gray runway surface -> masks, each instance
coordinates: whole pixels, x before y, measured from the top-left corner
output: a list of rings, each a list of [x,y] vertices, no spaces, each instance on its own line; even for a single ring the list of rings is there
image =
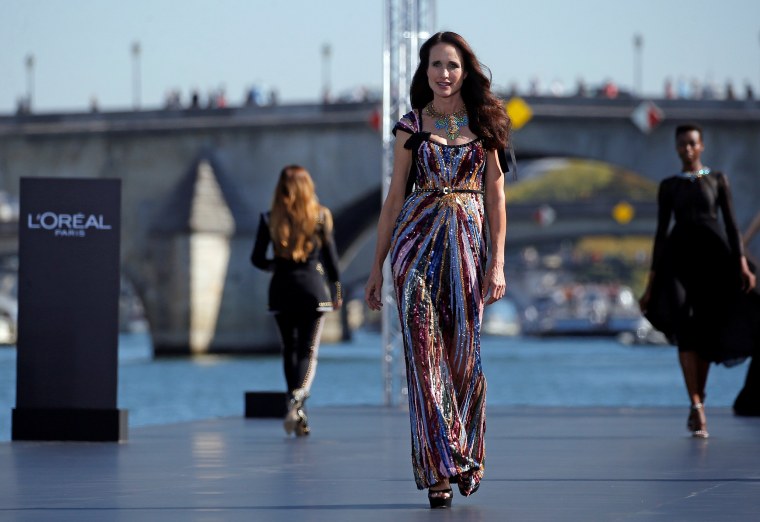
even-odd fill
[[[479,491],[469,499],[456,495],[451,511],[429,510],[424,492],[416,490],[411,474],[408,417],[404,410],[367,407],[314,408],[310,412],[313,435],[304,439],[286,438],[279,421],[232,418],[131,429],[128,443],[0,443],[0,521],[362,521],[649,521],[760,521],[760,419],[735,418],[728,409],[708,410],[710,440],[691,439],[685,429],[687,409],[541,408],[496,407],[488,409],[486,477]]]

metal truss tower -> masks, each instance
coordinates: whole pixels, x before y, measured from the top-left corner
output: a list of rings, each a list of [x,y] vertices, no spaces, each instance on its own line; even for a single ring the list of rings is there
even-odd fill
[[[391,133],[393,125],[410,110],[409,90],[413,74],[417,66],[419,47],[432,33],[435,22],[435,0],[385,0],[385,25],[383,59],[383,109],[382,132],[383,147],[382,186],[383,202],[386,198],[392,174],[393,156],[393,139]],[[389,406],[399,404],[406,394],[405,365],[402,358],[403,344],[389,263],[387,258],[383,270],[384,275],[382,325],[384,389],[384,403]]]

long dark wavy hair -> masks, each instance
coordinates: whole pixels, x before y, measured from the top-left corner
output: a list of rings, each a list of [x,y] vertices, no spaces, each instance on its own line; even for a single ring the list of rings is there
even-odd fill
[[[510,138],[511,122],[502,103],[491,91],[490,70],[478,60],[471,47],[459,34],[445,31],[436,33],[421,46],[419,53],[419,63],[412,80],[410,91],[411,104],[414,109],[421,110],[433,99],[433,92],[428,82],[427,71],[429,64],[430,51],[435,44],[444,43],[453,45],[460,51],[463,61],[463,70],[467,73],[460,92],[468,113],[469,126],[475,135],[481,138],[486,149],[506,149]],[[483,72],[488,70],[488,76]]]

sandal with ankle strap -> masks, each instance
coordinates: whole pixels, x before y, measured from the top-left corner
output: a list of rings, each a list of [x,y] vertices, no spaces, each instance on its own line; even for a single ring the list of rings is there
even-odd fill
[[[687,427],[692,433],[692,437],[705,439],[709,437],[709,434],[706,428],[706,421],[704,413],[704,407],[703,403],[698,403],[691,406],[687,423]]]
[[[459,485],[459,490],[463,497],[464,496],[469,496],[475,493],[479,488],[480,487],[480,483],[475,484],[469,491],[466,489],[466,485],[460,482]]]
[[[453,496],[453,490],[449,487],[448,489],[438,490],[428,489],[428,497],[431,509],[442,508],[450,508],[452,504]]]

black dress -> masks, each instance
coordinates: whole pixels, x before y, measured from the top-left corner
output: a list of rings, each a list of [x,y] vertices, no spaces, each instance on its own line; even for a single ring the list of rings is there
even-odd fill
[[[741,264],[743,249],[732,206],[732,200],[726,176],[718,171],[695,178],[678,175],[667,178],[661,182],[658,195],[658,223],[653,252],[652,269],[655,274],[652,283],[651,295],[646,317],[683,351],[696,351],[706,360],[727,365],[737,364],[752,354],[758,343],[757,323],[760,316],[760,294],[746,294],[742,291]],[[672,217],[675,223],[669,231]]]
[[[251,256],[252,265],[263,270],[274,272],[270,283],[268,305],[271,312],[324,312],[333,310],[333,300],[337,293],[339,279],[338,258],[332,234],[325,230],[323,212],[315,234],[315,244],[320,247],[312,250],[305,262],[299,262],[275,256],[272,260],[266,256],[271,239],[269,224],[269,212],[261,214],[257,236]]]

